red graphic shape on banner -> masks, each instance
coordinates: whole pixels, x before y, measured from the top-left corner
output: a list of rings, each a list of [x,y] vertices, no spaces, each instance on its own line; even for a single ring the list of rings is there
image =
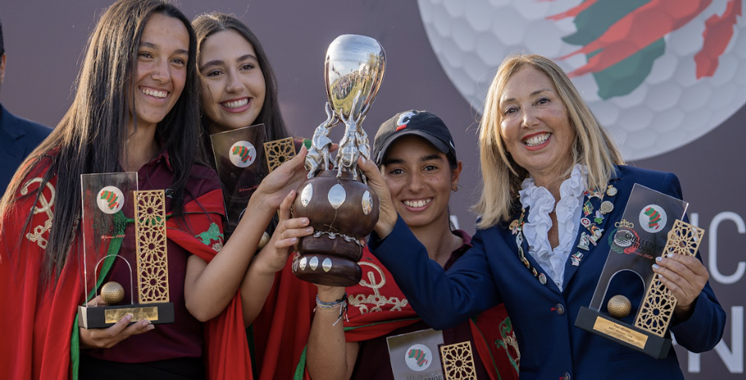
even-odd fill
[[[586,64],[569,73],[570,78],[604,70],[638,52],[657,40],[685,25],[702,12],[711,4],[713,0],[651,0],[620,19],[598,38],[580,49],[559,58],[565,59],[578,54],[587,54],[597,53],[588,59]],[[584,7],[578,14],[589,7],[586,3],[593,3],[598,0],[593,0],[582,3],[579,7]],[[553,20],[561,15],[549,16]],[[570,9],[571,13],[577,9]]]
[[[719,57],[723,54],[731,39],[734,33],[734,27],[736,23],[736,17],[742,15],[742,1],[738,0],[730,0],[725,11],[722,16],[714,15],[708,18],[705,23],[705,29],[703,33],[704,40],[702,49],[694,57],[696,64],[696,78],[699,79],[706,76],[713,76],[719,64]]]

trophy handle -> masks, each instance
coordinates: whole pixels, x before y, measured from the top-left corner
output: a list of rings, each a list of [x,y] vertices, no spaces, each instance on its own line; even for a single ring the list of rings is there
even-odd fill
[[[318,170],[328,170],[330,161],[329,150],[333,142],[329,137],[330,131],[335,125],[339,123],[339,117],[334,111],[330,103],[326,101],[325,110],[328,118],[318,126],[314,132],[311,142],[311,146],[308,151],[304,165],[308,172],[307,179],[313,178]]]

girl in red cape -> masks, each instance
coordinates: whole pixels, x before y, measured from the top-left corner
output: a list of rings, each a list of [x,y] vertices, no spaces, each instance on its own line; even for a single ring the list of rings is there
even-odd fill
[[[103,374],[110,379],[207,379],[251,378],[251,368],[243,323],[241,300],[238,289],[266,225],[282,202],[304,177],[303,162],[305,151],[266,178],[247,207],[248,216],[237,226],[236,237],[223,245],[224,208],[217,175],[199,160],[199,106],[197,73],[195,68],[196,38],[189,22],[177,8],[162,0],[119,0],[104,12],[91,35],[79,76],[73,104],[51,135],[32,153],[19,169],[0,204],[0,303],[8,306],[0,316],[0,322],[11,327],[0,337],[0,379],[38,379],[99,378]],[[81,173],[138,172],[139,190],[166,190],[168,273],[169,296],[174,305],[175,323],[155,326],[144,320],[135,321],[129,314],[107,329],[82,329],[77,325],[77,305],[102,301],[84,293],[84,283],[96,275],[100,279],[130,283],[124,260],[106,261],[98,273],[83,277],[83,267],[93,268],[99,257],[83,256],[81,227]],[[135,258],[134,227],[129,223],[112,239],[108,253],[117,253],[132,263]],[[282,220],[283,225],[302,231],[303,220]],[[119,219],[128,220],[133,216],[120,212]]]
[[[404,357],[391,357],[387,337],[433,330],[417,316],[386,267],[365,248],[360,264],[364,275],[358,286],[344,288],[318,285],[317,308],[313,319],[306,358],[307,372],[313,380],[330,379],[395,379],[392,361],[400,359],[404,366]],[[452,191],[457,191],[462,165],[457,159],[452,137],[447,127],[439,117],[429,112],[410,110],[398,114],[382,124],[375,137],[371,158],[377,164],[390,192],[396,211],[425,246],[430,257],[447,269],[471,247],[471,238],[466,232],[454,228],[450,221],[448,205]],[[456,327],[441,331],[444,344],[468,344],[473,365],[469,371],[470,378],[499,380],[517,379],[520,356],[510,320],[503,306],[499,305]],[[422,357],[422,363],[430,363],[431,356]],[[344,319],[344,308],[349,308]]]
[[[201,96],[203,143],[211,153],[210,134],[225,132],[248,126],[262,124],[267,142],[290,137],[282,117],[278,101],[278,89],[272,66],[260,40],[249,27],[235,16],[214,12],[197,16],[192,22],[198,41],[197,65],[202,87]],[[284,221],[272,220],[266,229],[265,242],[271,233],[273,239],[256,254],[241,286],[241,292],[244,321],[249,328],[255,377],[260,380],[290,379],[304,350],[310,328],[310,318],[314,305],[315,287],[296,278],[288,266],[288,238],[284,237]],[[255,185],[267,181],[264,163],[258,162]],[[289,210],[281,210],[282,220],[288,220]],[[243,186],[252,185],[247,179]],[[215,157],[211,157],[210,162],[215,163]],[[233,234],[228,241],[236,239]],[[298,139],[295,148],[300,148]]]

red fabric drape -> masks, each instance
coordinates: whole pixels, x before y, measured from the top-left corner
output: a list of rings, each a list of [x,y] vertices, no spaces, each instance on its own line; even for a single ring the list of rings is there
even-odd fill
[[[240,293],[236,292],[233,298],[222,313],[205,324],[205,333],[207,349],[207,372],[209,380],[252,379],[252,373],[249,350],[244,326]],[[222,191],[218,189],[207,193],[185,205],[184,211],[188,219],[187,223],[177,218],[170,218],[167,223],[167,237],[193,254],[209,262],[218,254],[212,247],[203,243],[195,236],[196,232],[207,231],[212,223],[221,226],[224,209]]]

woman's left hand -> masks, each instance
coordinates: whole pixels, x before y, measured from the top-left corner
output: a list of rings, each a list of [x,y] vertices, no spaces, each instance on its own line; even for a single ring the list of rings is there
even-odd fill
[[[661,282],[670,290],[677,300],[677,304],[674,312],[681,321],[687,320],[691,315],[693,311],[694,304],[709,278],[709,273],[700,260],[695,257],[678,254],[670,254],[666,257],[660,257],[656,259],[658,265],[653,265],[653,269],[655,273],[659,274]]]

